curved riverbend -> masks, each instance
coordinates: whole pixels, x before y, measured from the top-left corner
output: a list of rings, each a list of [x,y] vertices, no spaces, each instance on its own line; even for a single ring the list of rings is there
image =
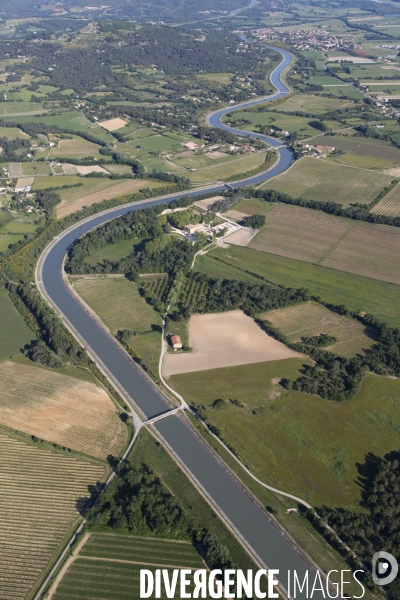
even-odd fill
[[[141,371],[107,331],[92,316],[66,285],[63,276],[63,261],[70,246],[81,236],[99,225],[131,211],[167,203],[183,196],[195,197],[208,192],[219,192],[227,188],[221,184],[190,192],[175,194],[111,209],[76,224],[56,238],[44,252],[38,264],[36,272],[36,282],[42,293],[59,314],[68,328],[83,345],[117,389],[129,400],[143,419],[165,412],[170,408],[168,401],[161,392]],[[185,469],[190,473],[204,493],[225,518],[262,565],[282,570],[281,588],[285,591],[287,570],[296,570],[300,580],[304,578],[306,569],[315,570],[303,553],[285,535],[283,531],[242,486],[231,472],[217,458],[182,417],[175,415],[157,422],[154,426],[166,445]],[[249,132],[250,137],[263,139],[278,149],[280,160],[265,173],[231,184],[235,188],[264,181],[284,171],[292,161],[291,151],[272,138]],[[249,106],[280,98],[289,92],[279,78],[291,59],[290,54],[276,47],[284,58],[271,75],[271,80],[277,88],[277,93],[271,97],[259,99],[239,106]],[[238,108],[237,106],[217,111],[208,117],[211,125],[228,129],[220,120],[221,116]],[[316,600],[323,597],[318,591],[315,595]],[[305,598],[305,593],[299,593],[298,598]],[[241,130],[233,132],[243,135]]]

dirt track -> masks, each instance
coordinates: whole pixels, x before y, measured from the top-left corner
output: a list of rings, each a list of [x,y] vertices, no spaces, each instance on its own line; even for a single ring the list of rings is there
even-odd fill
[[[224,367],[278,360],[302,356],[271,337],[261,330],[250,317],[246,316],[240,309],[223,313],[199,315],[193,315],[190,320],[190,343],[193,349],[192,353],[170,354],[165,355],[163,363],[163,375],[167,377],[176,374],[200,371]]]

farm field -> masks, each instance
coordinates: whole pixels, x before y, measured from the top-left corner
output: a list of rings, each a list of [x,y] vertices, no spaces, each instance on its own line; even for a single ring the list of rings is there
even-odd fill
[[[306,117],[292,115],[288,112],[283,114],[271,111],[265,112],[255,112],[248,110],[235,112],[225,117],[222,122],[235,124],[235,121],[242,120],[248,121],[250,123],[234,125],[240,129],[248,131],[254,131],[258,130],[258,125],[269,126],[276,126],[291,133],[298,132],[301,137],[309,137],[317,134],[319,130],[309,125],[310,118]],[[333,129],[337,129],[341,126],[337,121],[326,121],[327,125]],[[278,109],[281,107],[278,105]]]
[[[151,331],[153,325],[161,325],[161,316],[140,296],[137,286],[124,277],[113,277],[102,276],[93,278],[73,279],[73,286],[75,290],[93,310],[114,335],[122,329],[135,330],[139,334]]]
[[[400,284],[400,231],[396,228],[353,221],[290,205],[277,204],[268,213],[268,222],[250,242],[249,247],[260,251],[272,253],[345,271],[393,283]]]
[[[324,201],[331,201],[346,206],[356,202],[367,204],[371,203],[385,187],[391,183],[393,176],[381,173],[344,166],[331,162],[306,157],[298,161],[286,172],[261,185],[260,189],[270,189],[285,193],[293,197],[299,197],[307,200]]]
[[[266,214],[272,207],[274,205],[263,200],[255,199],[244,199],[233,206],[234,210],[240,211],[249,215]]]
[[[56,158],[60,157],[67,158],[74,158],[81,159],[88,156],[92,156],[95,158],[100,158],[103,156],[99,154],[100,145],[88,141],[81,137],[74,135],[72,139],[62,139],[58,141],[58,145],[54,147],[50,158]]]
[[[0,584],[2,591],[2,597],[11,600],[23,600],[39,583],[50,561],[70,533],[72,528],[79,518],[79,512],[89,497],[88,488],[105,479],[107,468],[105,463],[53,450],[42,444],[36,444],[20,436],[2,433],[0,435],[0,458],[2,466],[0,478],[0,500],[3,508],[0,518],[0,546],[2,558],[2,567],[0,571]]]
[[[291,350],[261,330],[256,324],[253,319],[247,316],[240,309],[223,313],[215,313],[200,315],[193,315],[189,322],[189,331],[190,345],[194,348],[192,353],[183,353],[165,354],[163,361],[163,374],[167,377],[181,373],[189,373],[217,368],[277,360],[302,357],[302,355]],[[213,340],[211,345],[209,339]]]
[[[318,136],[309,141],[313,144],[322,144],[331,145],[340,150],[342,150],[346,153],[329,159],[339,163],[360,168],[377,169],[386,169],[400,165],[400,150],[389,143],[382,140],[346,135],[337,135],[335,136]]]
[[[102,202],[103,200],[110,199],[127,194],[131,194],[137,192],[142,188],[159,189],[166,187],[164,183],[153,180],[128,180],[120,182],[107,179],[104,181],[95,178],[89,180],[91,183],[91,190],[87,189],[86,194],[81,188],[62,190],[60,194],[62,201],[56,208],[57,217],[60,219],[80,209],[85,206],[89,206],[97,202]]]
[[[46,113],[49,111],[45,110],[41,104],[34,102],[0,102],[0,117],[6,117],[24,115],[36,115]]]
[[[73,598],[85,598],[90,597],[91,600],[115,599],[126,600],[140,597],[139,581],[141,568],[147,568],[154,572],[155,568],[168,568],[170,577],[172,568],[180,567],[187,569],[205,568],[204,564],[196,550],[190,542],[180,542],[164,540],[95,533],[90,535],[89,539],[83,546],[75,560],[71,560],[66,573],[52,596],[53,600],[69,600]],[[188,592],[192,592],[194,587],[188,586]],[[162,598],[167,598],[163,593]]]
[[[316,96],[315,95],[297,94],[292,96],[283,102],[278,104],[274,109],[280,112],[300,112],[300,111],[317,113],[322,114],[334,110],[338,110],[349,105],[349,101]]]
[[[195,270],[223,278],[225,269],[234,269],[234,273],[241,272],[245,276],[249,276],[245,270],[255,273],[278,284],[296,288],[305,287],[314,295],[319,295],[324,301],[336,304],[344,304],[353,311],[370,313],[394,327],[398,326],[400,315],[400,286],[369,278],[344,272],[297,260],[257,251],[252,249],[235,246],[231,246],[227,249],[220,248],[211,250],[207,255],[197,257]]]
[[[363,382],[360,393],[353,399],[345,402],[331,402],[311,395],[285,391],[275,400],[260,401],[255,415],[249,406],[238,406],[229,401],[229,397],[216,408],[209,408],[204,411],[209,422],[220,430],[222,438],[233,447],[242,460],[258,478],[277,488],[300,496],[315,506],[323,504],[358,510],[362,490],[358,483],[359,474],[356,465],[364,463],[366,454],[371,451],[380,457],[396,447],[400,420],[400,408],[396,399],[400,391],[400,381],[369,375]],[[190,384],[181,374],[171,378],[170,384],[186,399],[196,403],[204,403],[204,392],[197,378],[202,375],[202,382],[206,381],[207,373],[191,374]],[[222,397],[216,386],[212,396],[214,400]],[[215,371],[208,371],[208,378],[214,377]],[[233,399],[240,399],[236,393]],[[312,472],[312,485],[309,479]]]
[[[399,217],[400,215],[400,184],[397,184],[392,190],[379,201],[371,210],[372,213],[386,215],[384,216]]]
[[[57,444],[105,460],[109,454],[118,455],[126,443],[128,436],[127,428],[120,419],[112,401],[104,389],[92,382],[60,374],[53,370],[6,361],[0,364],[0,424]]]
[[[23,175],[26,176],[47,175],[51,175],[51,169],[49,165],[45,162],[25,162],[21,163]]]
[[[320,305],[311,301],[293,306],[264,313],[261,318],[267,320],[287,337],[290,342],[300,342],[302,337],[317,336],[321,334],[329,334],[336,338],[337,342],[324,349],[346,357],[354,356],[373,345],[374,339],[362,324],[352,319],[337,314]]]
[[[19,354],[26,344],[30,344],[35,338],[35,334],[31,330],[26,324],[22,317],[7,294],[0,294],[0,361]]]
[[[10,127],[12,128],[4,127],[0,127],[0,137],[4,137],[10,140],[17,139],[28,139],[29,135],[19,129],[20,128],[14,127],[16,128]]]
[[[202,169],[195,172],[187,173],[186,176],[190,179],[192,183],[198,183],[210,181],[228,180],[236,175],[238,176],[261,166],[265,162],[266,154],[265,152],[255,153],[255,154],[234,160],[224,164],[213,167]],[[268,165],[269,168],[272,165]]]

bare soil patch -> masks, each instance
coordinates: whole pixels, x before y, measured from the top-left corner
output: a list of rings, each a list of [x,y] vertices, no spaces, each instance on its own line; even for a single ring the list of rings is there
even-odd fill
[[[223,196],[215,196],[210,198],[201,200],[196,202],[195,204],[201,207],[206,209],[214,203],[221,200],[223,200],[226,198]]]
[[[224,152],[220,151],[212,151],[214,152],[209,152],[205,155],[209,158],[214,160],[217,159],[226,157],[228,154]]]
[[[100,458],[104,459],[110,454],[117,455],[127,441],[127,428],[118,417],[114,405],[105,390],[93,383],[54,372],[50,370],[9,362],[0,363],[0,423],[6,426],[54,443]]]
[[[226,244],[232,244],[240,246],[247,246],[255,235],[257,231],[250,228],[242,228],[223,239]]]
[[[172,354],[165,354],[163,364],[163,374],[168,377],[172,375],[262,362],[279,360],[289,358],[301,357],[302,355],[291,350],[284,345],[268,335],[257,326],[253,319],[247,316],[240,310],[223,313],[196,315],[192,316],[189,323],[190,337],[190,344],[194,351],[190,353]]]
[[[64,163],[63,166],[65,175],[77,175],[78,173],[78,167],[75,165],[67,163]]]
[[[34,177],[22,177],[17,180],[16,187],[18,188],[28,186],[32,186],[34,182]]]
[[[115,119],[111,119],[100,122],[97,124],[108,131],[115,131],[124,127],[127,123],[126,121],[120,118],[113,118]]]

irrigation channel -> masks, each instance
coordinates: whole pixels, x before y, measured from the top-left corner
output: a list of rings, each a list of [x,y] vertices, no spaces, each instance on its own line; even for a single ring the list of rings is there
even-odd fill
[[[152,425],[166,446],[249,550],[263,568],[280,569],[279,587],[286,597],[288,571],[296,571],[301,582],[308,569],[311,582],[317,569],[273,519],[253,497],[229,469],[197,434],[182,413],[176,413],[156,422]],[[222,183],[193,191],[175,194],[111,209],[80,222],[58,236],[46,249],[39,260],[36,272],[36,283],[44,296],[58,313],[68,328],[83,345],[112,383],[123,395],[143,421],[171,410],[171,405],[161,389],[151,382],[116,342],[105,328],[101,326],[71,291],[64,281],[63,266],[67,251],[82,235],[110,220],[135,210],[171,202],[183,196],[195,197],[207,193],[217,193],[227,189]],[[219,110],[207,116],[209,124],[242,136],[261,139],[277,149],[279,156],[278,162],[268,170],[255,176],[230,184],[231,188],[237,189],[246,185],[261,183],[285,171],[293,161],[291,150],[277,140],[268,136],[236,130],[221,123],[221,117],[239,108],[252,106],[281,98],[288,94],[289,90],[282,82],[281,75],[292,59],[291,55],[283,49],[268,46],[282,55],[282,60],[270,75],[270,80],[278,91],[273,95]],[[316,600],[326,596],[317,590],[312,597]],[[297,593],[297,598],[306,598],[306,592]]]

